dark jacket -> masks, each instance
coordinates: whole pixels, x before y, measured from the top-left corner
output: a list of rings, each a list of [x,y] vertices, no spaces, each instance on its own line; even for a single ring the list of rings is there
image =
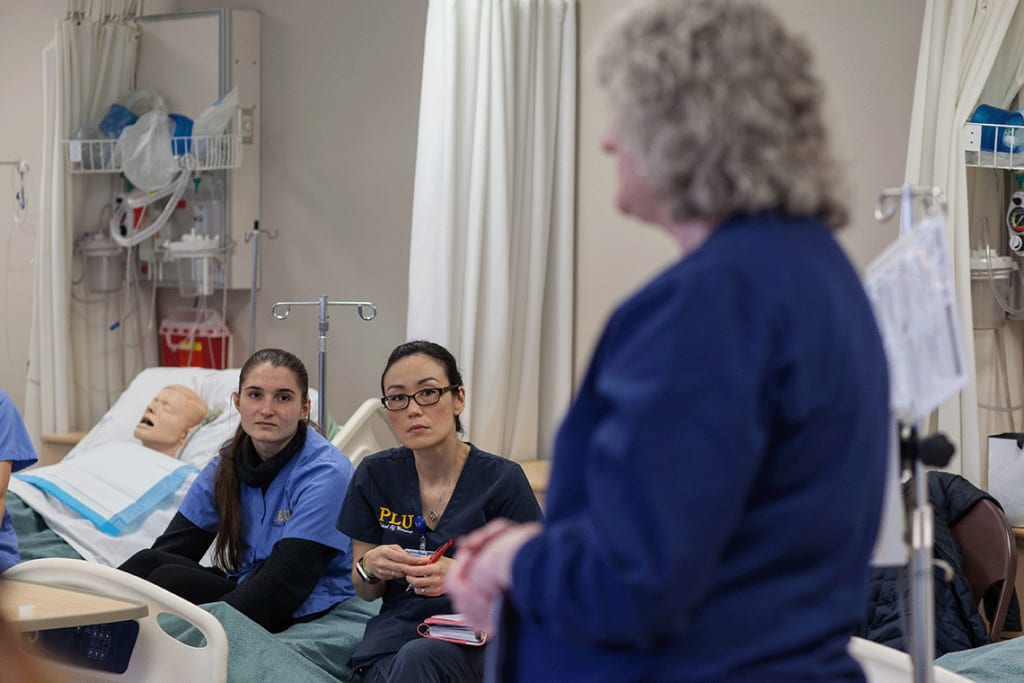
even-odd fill
[[[933,569],[935,602],[935,656],[991,643],[986,628],[972,595],[964,573],[962,555],[951,529],[980,499],[987,498],[998,504],[992,497],[960,476],[943,472],[928,472],[928,493],[934,516],[934,557],[947,563],[954,571],[953,581],[945,582],[945,571],[939,565]],[[902,566],[872,569],[871,599],[864,637],[904,651],[908,651],[909,598],[910,574]],[[1019,621],[1019,614],[1014,603],[1007,617],[1007,626],[1013,628]]]

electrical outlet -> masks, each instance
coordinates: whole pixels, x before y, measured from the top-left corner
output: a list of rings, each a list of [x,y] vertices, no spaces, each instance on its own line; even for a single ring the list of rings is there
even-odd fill
[[[969,124],[965,124],[965,151],[971,151],[978,152],[981,148],[981,141],[982,133],[980,124],[967,123]]]
[[[254,122],[255,116],[254,111],[255,107],[241,108],[241,136],[243,144],[253,144],[254,138]]]

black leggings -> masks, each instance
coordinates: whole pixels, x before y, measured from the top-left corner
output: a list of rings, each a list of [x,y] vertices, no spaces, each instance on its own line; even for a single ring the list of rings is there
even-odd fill
[[[138,552],[122,564],[119,569],[147,580],[195,604],[202,604],[221,600],[223,596],[236,588],[236,582],[226,576],[216,568],[202,566],[198,563],[182,556],[158,550],[147,549]]]

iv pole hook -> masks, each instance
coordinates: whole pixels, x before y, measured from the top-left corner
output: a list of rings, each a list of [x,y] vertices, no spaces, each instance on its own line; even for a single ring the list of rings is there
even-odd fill
[[[372,302],[362,301],[329,301],[326,295],[320,295],[316,301],[288,301],[275,303],[272,307],[272,316],[278,320],[284,320],[289,317],[292,306],[317,305],[319,310],[318,323],[319,351],[318,358],[318,389],[319,393],[318,412],[318,422],[322,428],[326,430],[326,353],[327,335],[329,327],[327,308],[334,305],[349,306],[355,306],[360,319],[367,321],[373,320],[377,314],[377,308]]]

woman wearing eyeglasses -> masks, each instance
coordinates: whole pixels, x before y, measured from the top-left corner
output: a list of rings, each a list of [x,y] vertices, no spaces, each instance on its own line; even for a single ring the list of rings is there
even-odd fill
[[[459,438],[466,393],[456,362],[449,350],[432,342],[414,341],[399,345],[390,355],[381,379],[382,400],[392,427],[403,446],[366,457],[358,467],[347,492],[338,521],[338,528],[352,539],[354,561],[352,579],[357,595],[368,601],[383,598],[381,612],[368,623],[363,640],[353,655],[352,666],[367,681],[451,680],[470,681],[483,679],[483,648],[419,637],[417,627],[425,618],[454,611],[443,587],[454,549],[450,548],[433,564],[428,556],[445,544],[499,517],[527,523],[541,519],[541,511],[524,472],[516,462],[485,452]]]

